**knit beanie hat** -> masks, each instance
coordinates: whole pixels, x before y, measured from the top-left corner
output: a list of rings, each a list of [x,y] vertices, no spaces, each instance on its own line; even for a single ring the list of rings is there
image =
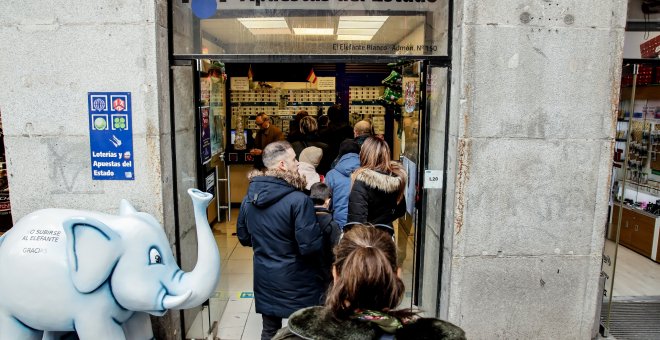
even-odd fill
[[[303,149],[299,157],[299,161],[302,162],[308,163],[312,165],[316,168],[318,166],[323,155],[323,152],[321,148],[313,146]]]
[[[337,159],[339,159],[344,155],[350,153],[354,153],[359,154],[361,150],[361,145],[357,143],[354,139],[345,139],[347,140],[342,141],[339,148]]]

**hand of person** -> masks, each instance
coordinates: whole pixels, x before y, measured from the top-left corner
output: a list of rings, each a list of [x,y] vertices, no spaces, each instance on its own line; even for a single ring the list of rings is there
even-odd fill
[[[250,152],[251,155],[261,155],[263,150],[259,149],[254,148],[256,149],[251,149]]]

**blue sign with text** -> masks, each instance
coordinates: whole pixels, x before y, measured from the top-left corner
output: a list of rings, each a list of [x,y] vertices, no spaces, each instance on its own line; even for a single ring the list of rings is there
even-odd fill
[[[130,92],[88,92],[88,101],[90,141],[92,180],[134,180],[132,128],[132,105]]]

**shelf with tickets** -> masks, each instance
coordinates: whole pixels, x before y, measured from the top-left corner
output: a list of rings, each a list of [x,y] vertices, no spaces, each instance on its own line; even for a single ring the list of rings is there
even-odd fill
[[[274,106],[279,106],[279,102],[239,102],[233,101],[231,102],[233,106],[247,107],[251,107]]]
[[[352,100],[351,102],[350,100],[350,105],[370,106],[383,106],[383,102],[380,100]]]
[[[316,106],[314,107],[323,106],[331,106],[335,104],[334,102],[288,102],[287,101],[286,106],[296,107],[297,106]]]

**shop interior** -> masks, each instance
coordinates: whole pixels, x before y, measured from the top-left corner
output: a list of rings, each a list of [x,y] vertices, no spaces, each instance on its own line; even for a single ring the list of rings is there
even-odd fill
[[[187,333],[187,338],[201,337],[214,327],[218,337],[232,339],[257,339],[262,325],[260,315],[255,313],[252,289],[252,249],[241,246],[235,234],[238,209],[248,187],[247,173],[254,169],[254,160],[249,151],[253,148],[257,129],[255,117],[262,112],[270,115],[271,123],[283,131],[285,138],[289,137],[297,112],[304,111],[316,118],[326,114],[330,106],[339,105],[350,127],[362,119],[372,122],[373,133],[389,143],[392,159],[402,162],[409,174],[408,192],[406,196],[407,214],[394,223],[404,281],[407,291],[403,306],[412,306],[413,297],[414,261],[418,250],[415,246],[415,224],[418,195],[416,190],[419,155],[420,117],[424,111],[422,88],[424,81],[423,63],[418,61],[400,61],[389,63],[353,64],[349,63],[313,63],[307,64],[273,63],[230,63],[209,59],[197,63],[197,82],[199,97],[197,108],[200,130],[198,175],[200,188],[204,187],[216,196],[207,212],[221,253],[222,267],[221,280],[215,295],[195,319]]]
[[[660,65],[656,62],[644,63],[624,59],[621,81],[620,101],[618,107],[611,178],[612,188],[609,209],[609,217],[604,250],[602,279],[603,284],[603,303],[601,313],[602,326],[606,326],[614,337],[623,338],[644,334],[644,323],[631,322],[630,313],[635,313],[643,318],[660,300],[660,246],[658,240],[660,236]]]

